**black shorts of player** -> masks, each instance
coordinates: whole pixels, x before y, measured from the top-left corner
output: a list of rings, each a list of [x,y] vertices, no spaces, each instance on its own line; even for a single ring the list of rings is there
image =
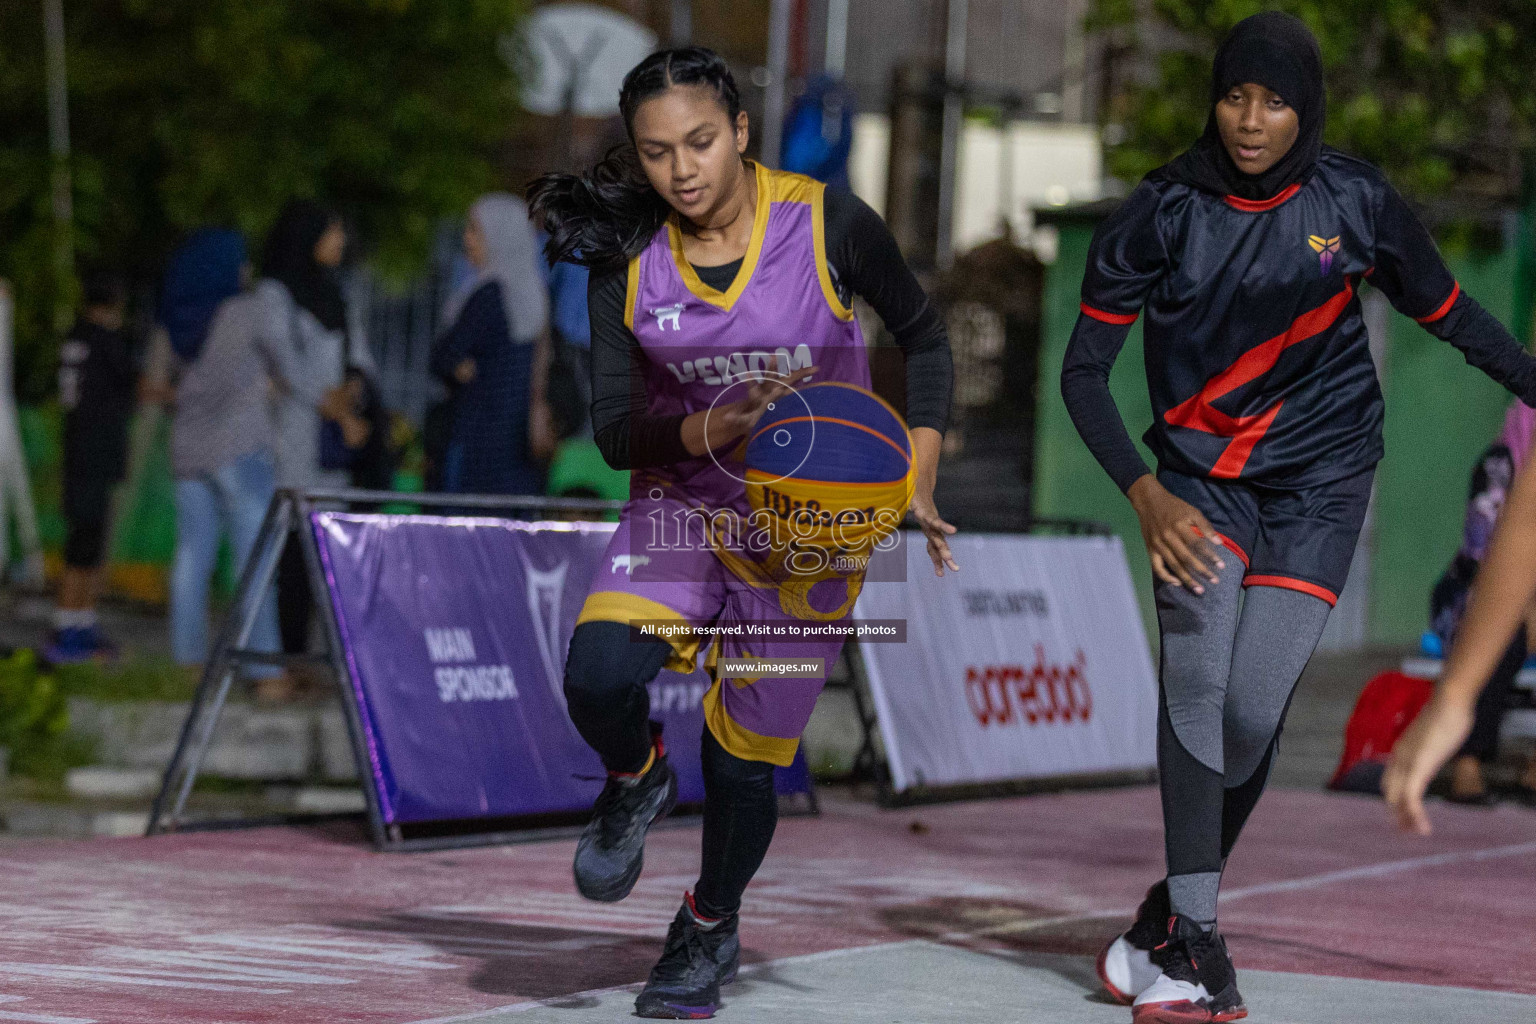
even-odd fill
[[[107,476],[65,476],[63,484],[63,511],[67,526],[64,554],[65,563],[69,568],[94,569],[102,564],[109,517],[111,495],[117,481]]]
[[[1344,586],[1371,495],[1374,466],[1332,482],[1296,489],[1271,487],[1245,482],[1193,477],[1160,468],[1157,479],[1172,493],[1200,510],[1245,567],[1244,586],[1275,586],[1307,593],[1335,605]]]

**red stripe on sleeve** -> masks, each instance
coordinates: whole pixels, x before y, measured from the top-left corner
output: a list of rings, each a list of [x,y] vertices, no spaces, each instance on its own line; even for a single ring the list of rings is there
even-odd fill
[[[1080,302],[1080,309],[1082,313],[1102,322],[1118,325],[1126,325],[1133,324],[1138,317],[1139,313],[1121,314],[1113,313],[1098,309],[1089,305],[1085,302]]]
[[[1426,324],[1435,322],[1445,317],[1460,294],[1459,282],[1456,282],[1448,298],[1436,309],[1428,315],[1414,318],[1418,323]]]

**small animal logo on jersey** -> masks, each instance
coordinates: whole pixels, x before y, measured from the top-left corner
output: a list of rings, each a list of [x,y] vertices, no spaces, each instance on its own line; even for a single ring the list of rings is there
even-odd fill
[[[642,567],[651,561],[650,556],[638,555],[626,555],[613,556],[612,563],[612,573],[617,574],[622,568],[628,576],[632,576],[634,568]]]
[[[665,330],[669,323],[674,331],[680,331],[680,319],[684,306],[683,302],[673,305],[650,309],[649,312],[656,317],[658,330]]]
[[[1336,236],[1326,239],[1318,235],[1309,235],[1308,242],[1311,247],[1319,256],[1322,276],[1326,276],[1330,273],[1334,257],[1340,252],[1340,236]]]

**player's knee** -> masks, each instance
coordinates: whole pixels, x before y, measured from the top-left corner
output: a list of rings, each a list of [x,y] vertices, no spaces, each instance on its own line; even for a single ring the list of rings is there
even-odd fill
[[[568,704],[583,708],[621,705],[656,676],[671,648],[665,641],[652,638],[636,642],[627,623],[594,621],[578,625],[572,635],[564,674],[564,690]]]
[[[1225,726],[1224,731],[1229,741],[1257,749],[1266,748],[1280,728],[1280,716],[1276,710],[1260,706],[1251,706],[1246,702],[1237,701],[1228,703],[1224,714]]]

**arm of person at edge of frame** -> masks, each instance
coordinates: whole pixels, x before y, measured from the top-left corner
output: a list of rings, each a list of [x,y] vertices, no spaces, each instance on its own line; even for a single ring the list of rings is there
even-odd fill
[[[768,403],[801,380],[814,374],[820,367],[811,366],[797,371],[781,381],[767,380],[754,383],[747,398],[709,411],[694,412],[682,420],[681,431],[683,444],[691,455],[701,455],[718,449],[744,435],[756,421]],[[911,432],[917,475],[912,511],[926,538],[928,551],[937,576],[943,577],[945,568],[957,573],[960,569],[947,544],[947,536],[955,533],[957,528],[941,519],[932,500],[942,435],[931,427],[916,427]]]
[[[1395,745],[1382,779],[1382,792],[1400,827],[1427,836],[1432,830],[1422,802],[1428,786],[1444,764],[1458,751],[1471,731],[1477,699],[1526,614],[1527,606],[1536,592],[1536,464],[1528,463],[1512,484],[1501,517],[1473,587],[1466,612],[1433,697]]]

